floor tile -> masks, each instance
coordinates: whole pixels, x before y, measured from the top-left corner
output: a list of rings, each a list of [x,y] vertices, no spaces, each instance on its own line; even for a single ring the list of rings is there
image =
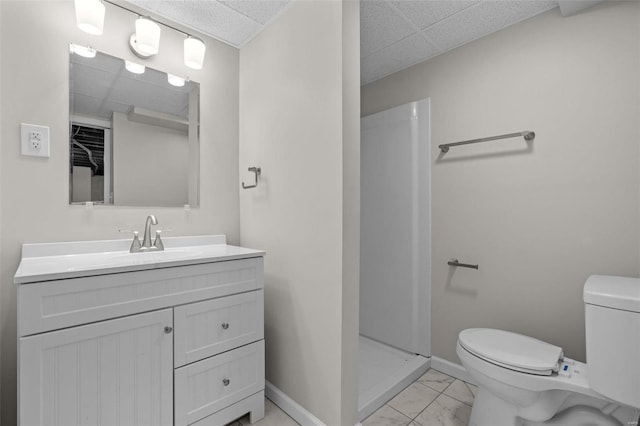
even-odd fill
[[[407,426],[411,421],[411,419],[392,408],[386,405],[384,405],[368,418],[363,422],[363,426]]]
[[[425,408],[438,397],[439,393],[436,391],[418,382],[415,382],[404,390],[390,401],[387,404],[401,413],[412,419],[420,413]]]
[[[474,397],[474,399],[477,395],[478,391],[478,387],[472,384],[468,383],[465,382],[467,386],[468,386]]]
[[[271,402],[270,400],[265,398],[265,417],[259,421],[252,424],[251,425],[249,416],[247,415],[241,418],[238,422],[243,426],[255,425],[258,426],[295,426],[300,425],[290,417],[276,405]]]
[[[442,394],[413,420],[421,426],[467,426],[468,424],[471,412],[471,407],[446,395]]]
[[[457,379],[445,389],[444,394],[449,396],[468,405],[472,405],[474,400],[474,395],[466,383]]]
[[[419,382],[439,392],[444,391],[450,384],[454,382],[454,378],[438,371],[433,369],[429,369],[423,376],[418,379]]]

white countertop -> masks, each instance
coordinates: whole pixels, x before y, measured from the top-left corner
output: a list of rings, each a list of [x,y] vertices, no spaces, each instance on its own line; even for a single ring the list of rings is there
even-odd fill
[[[115,240],[59,243],[23,244],[22,259],[14,278],[15,284],[22,284],[45,281],[163,268],[264,256],[265,252],[226,244],[226,238],[223,234],[209,236],[185,237],[173,237],[163,238],[165,251],[138,253],[129,253],[130,240]]]

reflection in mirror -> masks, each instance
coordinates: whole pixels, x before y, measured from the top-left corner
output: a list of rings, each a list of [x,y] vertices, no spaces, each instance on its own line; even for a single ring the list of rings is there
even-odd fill
[[[82,56],[71,50],[70,62],[70,204],[90,202],[105,204],[137,206],[169,206],[198,205],[199,163],[199,84],[99,52],[93,57]]]

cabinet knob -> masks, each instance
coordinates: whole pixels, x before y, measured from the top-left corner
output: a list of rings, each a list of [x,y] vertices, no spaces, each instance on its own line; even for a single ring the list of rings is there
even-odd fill
[[[222,322],[222,327],[225,331],[226,330],[229,328],[229,323],[224,322],[223,324]]]
[[[165,326],[164,329],[165,334],[170,334],[173,330],[173,328],[169,326]]]
[[[230,384],[230,380],[226,378],[224,379],[223,380],[223,384],[224,386],[228,386]]]

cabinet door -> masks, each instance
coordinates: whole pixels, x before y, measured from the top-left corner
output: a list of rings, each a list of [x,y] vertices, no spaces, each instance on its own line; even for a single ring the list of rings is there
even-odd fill
[[[20,424],[25,426],[42,425],[79,426],[102,425],[171,425],[173,418],[173,341],[172,328],[172,309],[126,317],[33,336],[20,339],[19,374]]]

